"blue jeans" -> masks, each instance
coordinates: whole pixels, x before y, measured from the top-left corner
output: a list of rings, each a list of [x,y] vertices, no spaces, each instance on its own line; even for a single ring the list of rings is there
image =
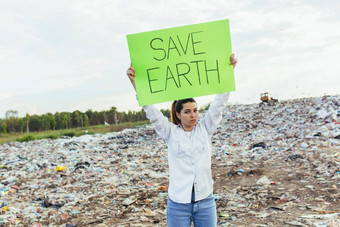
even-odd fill
[[[195,227],[217,227],[217,215],[216,206],[213,194],[211,194],[206,198],[200,201],[194,202],[194,191],[192,194],[192,202],[184,204],[174,202],[169,197],[167,204],[166,215],[167,225],[170,227],[190,227],[192,220]]]

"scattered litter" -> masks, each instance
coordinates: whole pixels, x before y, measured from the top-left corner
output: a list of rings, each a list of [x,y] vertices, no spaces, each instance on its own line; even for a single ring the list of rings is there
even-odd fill
[[[257,185],[270,185],[271,183],[271,181],[265,176],[262,177],[257,181],[256,182]]]
[[[219,226],[340,226],[340,140],[340,116],[339,112],[340,96],[299,99],[279,102],[274,105],[228,105],[216,133],[212,137],[212,165],[214,185],[214,196],[217,206]],[[166,226],[166,209],[168,182],[167,146],[156,134],[151,124],[106,134],[98,134],[52,140],[48,139],[20,143],[11,142],[0,145],[0,225],[11,226],[95,226]]]

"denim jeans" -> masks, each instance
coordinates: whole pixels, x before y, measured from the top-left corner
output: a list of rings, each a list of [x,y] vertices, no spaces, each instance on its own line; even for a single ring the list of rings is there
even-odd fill
[[[166,213],[166,218],[168,227],[190,227],[192,220],[195,227],[217,227],[217,214],[215,201],[212,193],[206,198],[200,201],[194,202],[194,191],[192,197],[192,202],[184,204],[174,202],[169,197],[168,199]]]

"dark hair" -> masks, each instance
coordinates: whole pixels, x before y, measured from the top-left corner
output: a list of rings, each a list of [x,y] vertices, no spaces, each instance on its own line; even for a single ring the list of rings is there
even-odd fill
[[[193,98],[187,98],[189,99],[185,99],[177,100],[173,101],[172,105],[171,106],[171,110],[170,114],[171,118],[171,122],[175,124],[176,125],[180,125],[181,123],[180,118],[179,120],[175,112],[179,113],[183,108],[183,104],[191,102],[197,103],[196,102]]]

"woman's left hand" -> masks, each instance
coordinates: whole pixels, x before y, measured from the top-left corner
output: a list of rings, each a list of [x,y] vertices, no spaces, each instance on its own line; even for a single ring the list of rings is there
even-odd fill
[[[230,58],[230,65],[233,65],[234,69],[237,63],[239,61],[236,59],[234,54],[232,54]]]

